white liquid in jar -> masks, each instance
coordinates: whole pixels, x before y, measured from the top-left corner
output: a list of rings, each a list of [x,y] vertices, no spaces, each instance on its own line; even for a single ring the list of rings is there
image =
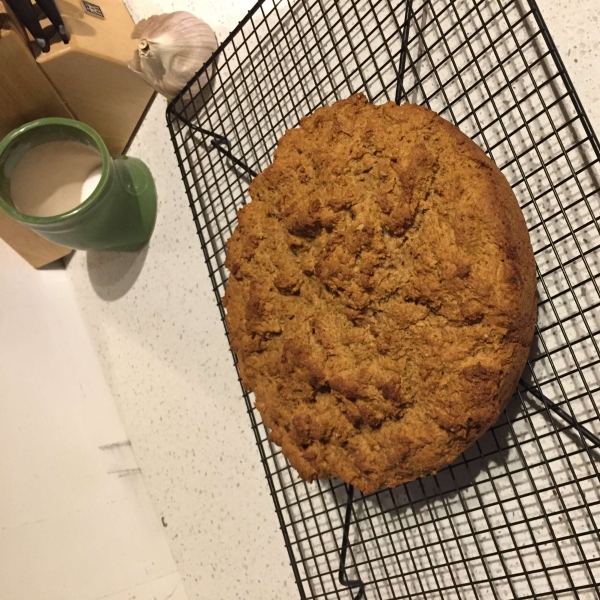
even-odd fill
[[[45,217],[59,215],[76,207],[95,189],[100,177],[96,172],[101,173],[102,160],[99,151],[86,145],[71,141],[53,141],[36,146],[19,161],[11,176],[10,191],[12,202],[17,210],[27,215]]]
[[[93,193],[97,186],[101,178],[102,172],[102,164],[92,170],[88,175],[86,179],[83,184],[81,192],[80,201],[83,202]]]

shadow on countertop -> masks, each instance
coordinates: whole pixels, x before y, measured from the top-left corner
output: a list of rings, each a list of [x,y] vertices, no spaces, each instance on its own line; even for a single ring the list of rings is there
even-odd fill
[[[148,245],[137,252],[109,252],[87,251],[87,268],[91,283],[97,295],[104,300],[113,301],[122,297],[131,289],[138,277],[143,267],[148,251]]]

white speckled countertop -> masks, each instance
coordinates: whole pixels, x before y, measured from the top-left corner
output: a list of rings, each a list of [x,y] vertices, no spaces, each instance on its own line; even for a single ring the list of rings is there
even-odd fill
[[[139,254],[76,253],[67,267],[82,311],[156,509],[166,524],[166,532],[190,599],[276,599],[297,597],[297,591],[220,320],[167,128],[165,116],[166,101],[157,97],[128,152],[146,161],[156,180],[159,202],[158,222],[150,245]],[[600,133],[600,33],[597,0],[539,0],[540,8],[595,130]],[[221,41],[253,4],[252,0],[157,0],[126,0],[135,20],[160,12],[182,9],[191,11],[210,22]]]

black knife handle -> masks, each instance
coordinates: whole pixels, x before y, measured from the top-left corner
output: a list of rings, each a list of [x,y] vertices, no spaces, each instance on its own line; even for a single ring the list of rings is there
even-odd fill
[[[37,0],[38,5],[46,15],[59,33],[60,36],[64,43],[68,43],[70,38],[65,26],[61,15],[54,1],[55,0]]]
[[[19,20],[29,31],[43,52],[48,52],[50,48],[48,41],[44,34],[33,6],[29,0],[7,0],[7,3]]]

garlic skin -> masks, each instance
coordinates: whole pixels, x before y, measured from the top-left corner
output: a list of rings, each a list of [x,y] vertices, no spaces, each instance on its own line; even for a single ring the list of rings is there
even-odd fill
[[[129,68],[135,72],[159,93],[169,99],[173,99],[210,57],[218,46],[216,35],[210,26],[201,19],[186,11],[177,11],[170,13],[152,16],[137,23],[131,35],[132,39],[139,39],[138,49],[134,52],[133,59],[128,64]],[[214,65],[208,74],[203,74],[195,87],[191,90],[193,94],[206,84],[213,73]]]

